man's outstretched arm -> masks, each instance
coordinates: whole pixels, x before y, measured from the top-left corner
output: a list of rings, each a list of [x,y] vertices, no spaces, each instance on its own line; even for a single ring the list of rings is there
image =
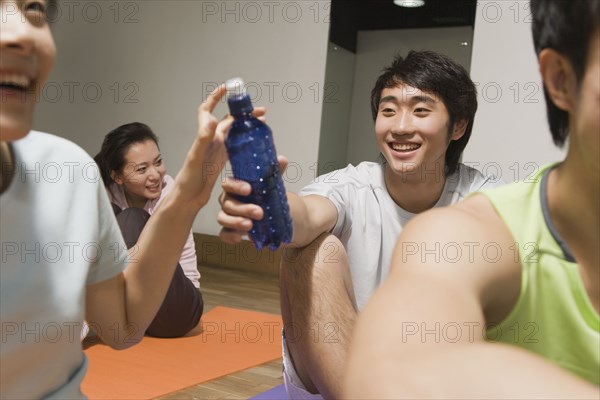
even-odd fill
[[[513,307],[519,292],[521,267],[511,248],[513,241],[506,227],[483,196],[476,196],[454,207],[427,212],[415,218],[400,236],[392,261],[392,272],[361,314],[356,325],[344,382],[345,398],[545,398],[588,398],[599,399],[599,389],[537,355],[515,346],[486,342],[484,336],[486,322],[500,322]],[[494,263],[487,262],[480,251],[470,252],[464,247],[460,259],[435,253],[449,244],[463,246],[470,243],[478,243],[480,248],[487,243],[493,243],[502,249],[502,257]]]

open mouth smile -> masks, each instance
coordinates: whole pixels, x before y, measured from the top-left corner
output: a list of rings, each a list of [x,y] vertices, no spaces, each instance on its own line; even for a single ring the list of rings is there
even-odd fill
[[[414,151],[415,151],[421,147],[421,144],[411,143],[389,143],[388,146],[393,150],[397,152],[404,153],[408,153]]]
[[[11,92],[20,93],[26,93],[27,91],[31,91],[34,87],[34,82],[31,78],[24,74],[20,73],[2,73],[0,76],[0,90]]]

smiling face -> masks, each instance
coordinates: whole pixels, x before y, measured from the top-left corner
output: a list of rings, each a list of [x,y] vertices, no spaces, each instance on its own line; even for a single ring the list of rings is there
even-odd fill
[[[125,165],[119,173],[113,172],[113,180],[118,184],[123,186],[126,198],[130,207],[137,207],[142,208],[148,200],[158,199],[162,191],[162,184],[166,169],[157,145],[152,139],[130,145],[125,154]]]
[[[34,107],[40,91],[50,72],[55,59],[55,47],[50,30],[45,18],[45,12],[46,2],[42,0],[0,0],[0,141],[13,141],[24,137],[32,128]]]
[[[420,179],[420,174],[414,174],[419,170],[424,172],[435,171],[443,174],[447,147],[451,140],[458,140],[464,133],[466,124],[460,123],[455,124],[449,138],[449,114],[443,102],[434,94],[402,84],[391,88],[386,88],[382,91],[375,123],[376,139],[381,152],[387,161],[386,168],[395,175],[402,175],[409,180],[411,175],[416,179]]]

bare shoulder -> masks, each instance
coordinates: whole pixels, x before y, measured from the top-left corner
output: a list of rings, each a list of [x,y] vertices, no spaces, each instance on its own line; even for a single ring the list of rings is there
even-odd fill
[[[420,238],[428,240],[434,239],[445,240],[478,240],[485,239],[498,242],[505,241],[510,241],[510,233],[486,196],[477,194],[451,206],[432,209],[421,214],[411,220],[404,230],[401,237],[408,238]]]
[[[414,218],[406,227],[398,239],[393,258],[391,277],[395,279],[403,279],[407,274],[416,275],[428,281],[435,279],[441,279],[444,285],[450,285],[475,294],[488,315],[494,320],[513,304],[519,291],[520,283],[520,263],[512,235],[485,195],[475,195],[452,206],[427,211]]]

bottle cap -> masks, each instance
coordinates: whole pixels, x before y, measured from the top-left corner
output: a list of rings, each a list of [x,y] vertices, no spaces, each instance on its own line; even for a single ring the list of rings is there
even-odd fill
[[[226,81],[227,96],[227,100],[231,114],[233,115],[246,114],[251,113],[253,109],[252,103],[250,97],[246,92],[244,86],[244,81],[240,78],[233,78]]]
[[[237,78],[233,78],[226,81],[226,85],[227,95],[228,97],[237,96],[241,96],[245,94],[244,82],[242,78],[236,77]]]

